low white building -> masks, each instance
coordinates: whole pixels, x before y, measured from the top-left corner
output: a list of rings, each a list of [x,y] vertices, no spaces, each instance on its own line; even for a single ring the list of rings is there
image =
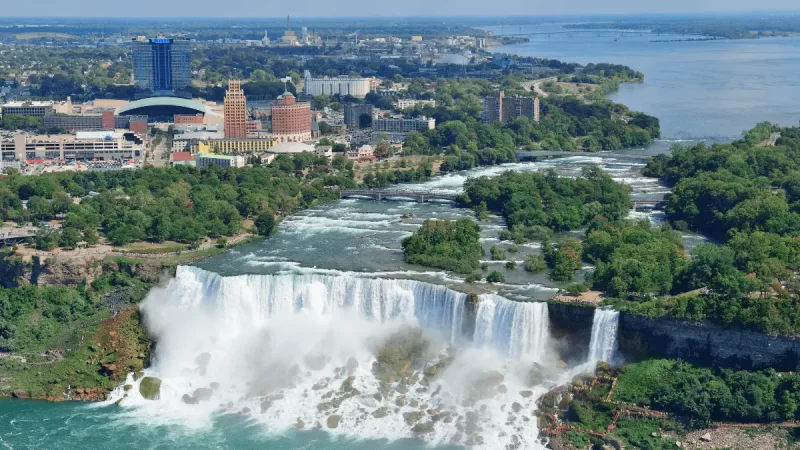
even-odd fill
[[[428,100],[406,99],[398,99],[397,104],[398,109],[406,109],[413,108],[417,106],[427,106],[436,107],[436,100]]]

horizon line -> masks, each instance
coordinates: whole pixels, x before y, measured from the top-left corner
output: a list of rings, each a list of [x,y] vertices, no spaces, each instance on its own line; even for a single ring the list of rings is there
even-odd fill
[[[554,18],[583,18],[604,17],[608,18],[623,17],[670,16],[741,16],[760,14],[776,15],[781,14],[800,14],[800,8],[795,10],[769,10],[737,11],[733,12],[725,11],[662,12],[622,13],[593,13],[577,14],[573,13],[527,14],[488,15],[479,13],[455,15],[400,15],[388,13],[370,16],[296,16],[289,14],[291,18],[310,20],[331,20],[354,19],[358,20],[373,19],[477,19],[495,20],[499,19]],[[16,19],[80,19],[91,20],[114,19],[139,20],[169,20],[206,19],[215,21],[234,20],[250,21],[265,20],[284,20],[285,16],[231,16],[227,17],[213,16],[125,16],[121,15],[99,16],[67,16],[61,15],[45,16],[9,15],[0,18],[0,23]]]

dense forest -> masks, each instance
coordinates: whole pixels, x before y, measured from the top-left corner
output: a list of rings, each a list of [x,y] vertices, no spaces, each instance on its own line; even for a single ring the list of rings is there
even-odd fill
[[[223,169],[215,166],[202,170],[180,166],[172,168],[146,168],[134,171],[88,172],[66,172],[30,177],[15,175],[0,180],[0,219],[18,223],[47,221],[63,217],[63,228],[59,231],[41,231],[36,240],[37,247],[48,250],[56,246],[73,247],[81,237],[91,244],[98,242],[97,230],[114,246],[142,240],[161,242],[170,240],[194,245],[206,237],[232,236],[239,233],[244,218],[286,216],[318,202],[338,198],[333,187],[354,186],[352,164],[341,155],[330,162],[327,158],[305,153],[293,156],[281,155],[268,166]],[[259,230],[264,234],[270,234],[270,228]]]

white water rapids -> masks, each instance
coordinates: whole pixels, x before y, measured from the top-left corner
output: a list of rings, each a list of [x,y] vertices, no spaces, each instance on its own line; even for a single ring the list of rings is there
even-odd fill
[[[556,384],[564,382],[614,352],[616,341],[605,337],[595,342],[595,333],[603,337],[616,332],[616,322],[596,316],[593,328],[615,326],[606,330],[592,330],[591,358],[584,366],[567,371],[560,367],[552,349],[546,303],[516,303],[497,295],[479,295],[477,306],[470,305],[469,295],[419,281],[364,278],[351,274],[329,275],[245,275],[225,277],[198,268],[181,266],[167,287],[153,290],[141,307],[146,321],[157,342],[154,360],[146,375],[163,379],[158,401],[145,400],[139,393],[139,382],[129,377],[132,388],[117,388],[113,399],[147,424],[177,423],[199,428],[207,426],[216,414],[236,414],[276,434],[292,428],[321,428],[331,433],[366,439],[396,439],[415,437],[434,445],[453,444],[488,448],[545,448],[538,438],[537,418],[534,414],[537,399]],[[423,360],[408,376],[382,384],[372,371],[376,356],[391,335],[411,327],[420,327],[430,344]],[[423,376],[424,369],[444,360],[450,363],[434,376]],[[474,320],[473,336],[465,336],[465,321]],[[204,398],[188,405],[186,398]]]

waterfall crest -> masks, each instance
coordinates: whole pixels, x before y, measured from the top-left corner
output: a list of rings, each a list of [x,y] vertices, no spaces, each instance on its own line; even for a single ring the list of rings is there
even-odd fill
[[[394,320],[417,320],[422,327],[440,331],[454,344],[462,335],[466,295],[441,286],[410,280],[375,279],[344,274],[336,276],[311,274],[295,275],[245,275],[226,277],[191,266],[179,266],[164,295],[157,297],[158,305],[153,305],[150,298],[143,303],[143,310],[153,319],[151,324],[158,326],[159,318],[173,314],[175,310],[196,311],[200,310],[224,322],[223,327],[235,328],[252,325],[260,325],[269,320],[305,312],[321,318],[330,318],[347,310],[371,322],[384,323]]]
[[[549,346],[549,321],[547,303],[541,302],[527,303],[510,301],[500,296],[492,294],[481,295],[477,314],[475,330],[473,341],[476,346],[492,346],[511,357],[529,359],[542,362]]]
[[[617,350],[617,337],[619,318],[619,312],[611,309],[603,309],[599,308],[595,310],[592,328],[588,363],[593,364],[600,362],[611,362]]]

